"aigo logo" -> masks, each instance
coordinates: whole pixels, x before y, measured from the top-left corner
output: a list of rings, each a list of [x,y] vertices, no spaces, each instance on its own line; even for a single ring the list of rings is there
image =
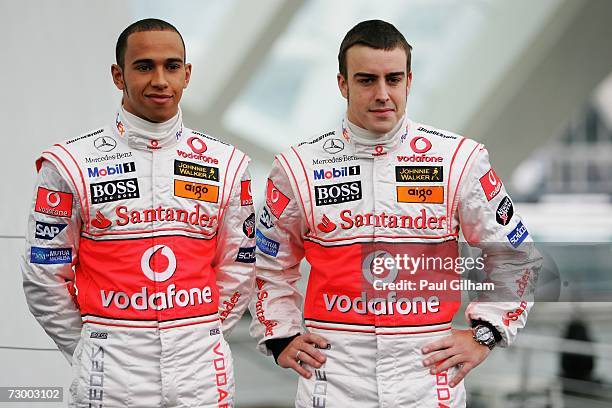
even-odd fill
[[[430,141],[426,138],[422,136],[417,136],[412,139],[410,143],[410,147],[415,153],[420,154],[428,152],[432,147],[432,145]]]
[[[203,140],[196,136],[191,136],[187,141],[187,143],[190,148],[194,153],[199,154],[203,153],[207,150],[207,146]]]
[[[175,272],[177,263],[176,258],[172,250],[167,245],[155,245],[144,252],[141,258],[141,269],[146,277],[155,282],[163,282],[169,279]],[[151,267],[151,260],[157,252],[166,257],[168,264],[165,270],[161,272],[155,272]]]

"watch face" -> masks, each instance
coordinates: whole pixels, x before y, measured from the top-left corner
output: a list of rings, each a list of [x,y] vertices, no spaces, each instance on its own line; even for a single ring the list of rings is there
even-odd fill
[[[476,337],[481,341],[488,341],[492,336],[491,330],[486,327],[479,327],[476,332]]]

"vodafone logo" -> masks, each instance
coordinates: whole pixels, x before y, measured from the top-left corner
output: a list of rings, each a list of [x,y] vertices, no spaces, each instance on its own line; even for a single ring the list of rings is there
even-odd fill
[[[52,190],[47,189],[43,187],[38,187],[36,195],[35,208],[36,212],[59,217],[70,217],[72,214],[72,194],[70,193]]]
[[[277,219],[279,218],[290,201],[288,197],[277,188],[272,181],[273,180],[268,179],[266,194],[266,203],[272,213]]]
[[[386,154],[385,150],[384,152],[384,147],[381,145],[377,145],[376,147],[375,145],[373,156],[381,156]]]
[[[144,252],[141,259],[141,268],[146,277],[152,281],[159,282],[163,282],[169,279],[174,273],[176,269],[176,258],[172,250],[167,245],[155,245]],[[161,250],[160,254],[166,257],[168,262],[166,269],[162,272],[155,272],[151,267],[151,259],[157,252]]]
[[[410,145],[411,148],[415,153],[420,154],[425,153],[431,149],[432,145],[430,141],[426,138],[422,136],[417,136],[411,140]]]
[[[58,193],[53,191],[49,191],[47,194],[46,199],[47,204],[52,208],[54,208],[58,206],[61,201],[61,198]]]
[[[203,140],[195,136],[191,136],[187,141],[188,146],[189,146],[194,153],[199,154],[204,153],[207,149],[207,147]]]
[[[496,174],[492,168],[480,178],[480,183],[488,201],[490,201],[495,197],[496,197],[501,190],[502,184],[501,180]]]
[[[493,173],[494,172],[489,172],[488,174],[488,178],[491,185],[496,186],[498,182]]]
[[[273,187],[271,191],[270,198],[271,203],[275,204],[276,203],[279,201],[280,197],[280,192],[277,188]]]

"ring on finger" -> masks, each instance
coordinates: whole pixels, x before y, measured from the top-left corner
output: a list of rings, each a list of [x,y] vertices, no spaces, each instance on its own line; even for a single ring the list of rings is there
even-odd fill
[[[296,354],[296,358],[295,356],[297,362],[300,363],[301,363],[301,361],[299,357],[301,352],[303,351],[299,350],[298,350]]]

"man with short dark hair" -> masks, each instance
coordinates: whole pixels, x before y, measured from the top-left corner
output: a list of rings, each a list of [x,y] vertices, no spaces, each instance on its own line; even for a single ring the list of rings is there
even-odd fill
[[[300,373],[296,407],[350,407],[465,406],[464,376],[484,360],[495,345],[510,345],[532,305],[531,288],[540,259],[501,181],[490,166],[485,146],[459,135],[409,120],[404,113],[412,79],[410,64],[411,48],[397,28],[381,20],[363,21],[348,32],[340,48],[338,86],[347,103],[346,115],[336,127],[277,155],[267,183],[266,201],[257,225],[257,295],[252,307],[252,335],[258,338],[261,351],[273,355],[279,365]],[[474,329],[452,330],[451,322],[460,305],[460,291],[468,282],[460,274],[474,267],[483,267],[496,287],[485,286],[481,298],[469,304],[465,315]],[[311,266],[304,305],[295,284],[300,278],[299,263],[304,257]],[[479,247],[485,255],[475,258],[459,258],[459,232],[470,244]]]
[[[249,157],[232,146],[183,125],[179,102],[191,76],[191,64],[186,62],[184,41],[175,27],[163,20],[145,19],[128,26],[118,39],[116,51],[117,63],[111,66],[112,79],[122,94],[122,103],[109,125],[58,144],[44,151],[37,161],[38,178],[28,225],[26,251],[22,264],[24,289],[30,310],[73,367],[74,380],[70,390],[73,405],[93,407],[227,407],[234,406],[233,361],[225,337],[244,312],[254,287],[254,214],[250,192]]]

